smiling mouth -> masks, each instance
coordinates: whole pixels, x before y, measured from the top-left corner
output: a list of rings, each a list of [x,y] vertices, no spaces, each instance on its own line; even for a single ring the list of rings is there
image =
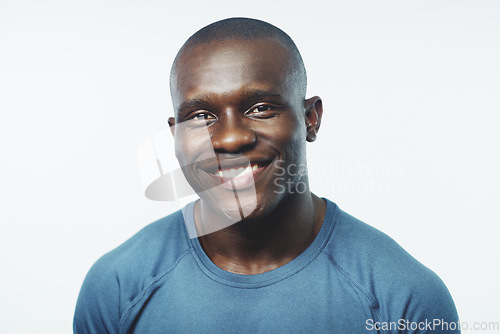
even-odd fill
[[[256,164],[251,164],[246,167],[232,168],[225,169],[221,169],[214,173],[213,174],[222,178],[227,179],[231,179],[248,174],[249,174],[259,169],[259,167],[263,167]]]
[[[237,165],[225,168],[220,167],[215,170],[210,170],[200,169],[208,175],[212,177],[215,183],[228,190],[234,190],[238,189],[241,190],[253,187],[255,187],[255,183],[257,179],[269,165],[269,163],[261,162],[256,162],[241,166]]]

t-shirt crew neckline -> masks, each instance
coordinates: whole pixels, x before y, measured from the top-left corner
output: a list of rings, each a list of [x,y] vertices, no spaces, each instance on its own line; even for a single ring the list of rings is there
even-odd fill
[[[232,273],[218,267],[212,261],[206,254],[201,245],[198,238],[189,239],[194,252],[195,258],[199,266],[204,273],[212,279],[225,285],[241,288],[257,288],[267,286],[273,284],[293,275],[300,271],[315,259],[322,251],[328,242],[333,231],[338,214],[338,207],[331,201],[324,199],[327,205],[325,216],[319,232],[313,242],[298,256],[287,264],[265,273],[252,275],[245,275]],[[186,207],[184,218],[189,220],[187,224],[194,227],[194,202],[190,202]]]

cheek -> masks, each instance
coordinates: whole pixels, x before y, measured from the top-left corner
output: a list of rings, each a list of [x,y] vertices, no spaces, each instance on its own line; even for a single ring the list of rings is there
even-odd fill
[[[304,120],[297,116],[294,117],[289,117],[285,119],[277,125],[273,127],[272,131],[272,135],[277,143],[288,151],[289,154],[295,155],[305,149],[306,135],[306,129]]]
[[[175,150],[176,156],[181,166],[185,166],[199,160],[211,158],[215,155],[211,141],[210,136],[206,127],[195,128],[193,129],[185,127],[181,128],[176,129],[175,142]]]
[[[190,155],[189,149],[190,145],[189,141],[186,140],[185,136],[176,134],[175,139],[175,154],[181,166],[185,166],[187,164],[188,158]]]

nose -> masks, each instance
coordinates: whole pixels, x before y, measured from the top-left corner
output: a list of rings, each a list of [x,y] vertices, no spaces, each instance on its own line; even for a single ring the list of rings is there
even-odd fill
[[[257,140],[256,135],[254,132],[245,122],[244,116],[239,114],[237,111],[229,111],[220,117],[215,127],[213,127],[212,144],[216,153],[237,153],[248,150],[254,146]]]

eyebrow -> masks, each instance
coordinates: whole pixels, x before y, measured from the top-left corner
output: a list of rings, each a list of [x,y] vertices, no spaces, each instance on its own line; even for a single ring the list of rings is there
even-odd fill
[[[243,94],[249,98],[276,98],[284,102],[285,100],[284,96],[278,93],[270,91],[256,89],[252,89],[244,92],[245,93]]]
[[[179,114],[191,109],[204,109],[210,107],[210,95],[201,95],[195,98],[190,99],[182,103],[177,110],[178,115]],[[283,95],[275,92],[265,90],[257,89],[250,89],[243,92],[243,95],[248,99],[258,99],[271,98],[277,100],[278,103],[285,103],[286,99]]]
[[[203,108],[209,105],[210,104],[206,101],[208,100],[208,96],[200,96],[200,97],[188,100],[182,103],[177,110],[178,114],[186,111],[187,110],[195,108],[200,109],[198,108]]]

